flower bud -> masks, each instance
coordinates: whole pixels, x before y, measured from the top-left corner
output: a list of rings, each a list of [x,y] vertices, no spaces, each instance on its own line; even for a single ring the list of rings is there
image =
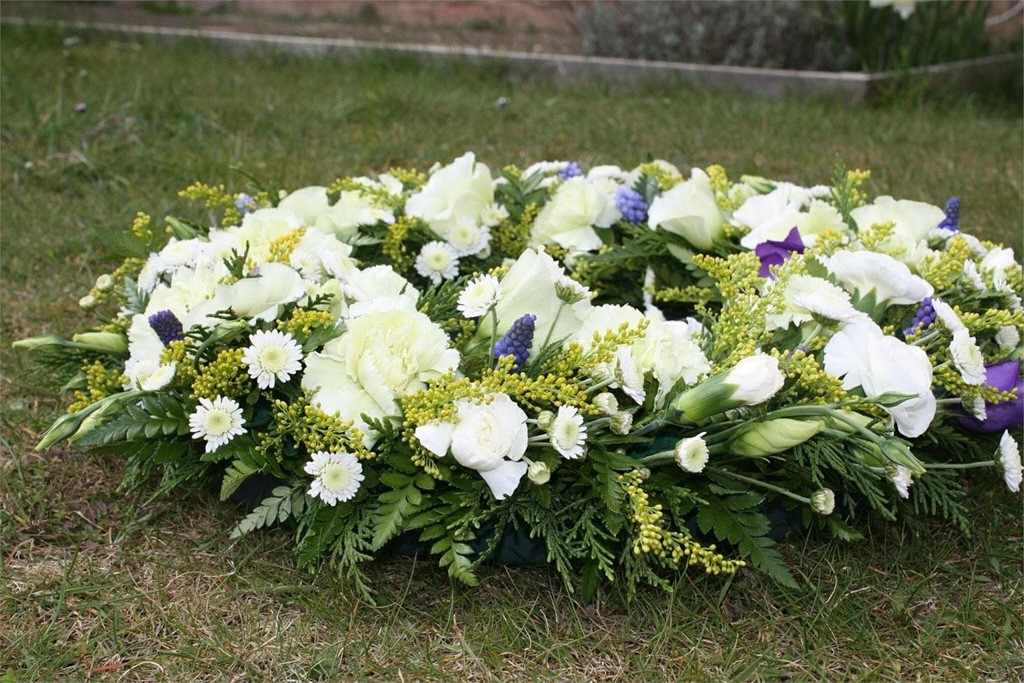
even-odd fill
[[[612,432],[618,435],[625,435],[629,433],[632,427],[633,420],[633,416],[631,413],[623,411],[624,412],[618,412],[611,416],[610,428]]]
[[[120,333],[108,332],[87,332],[74,335],[71,340],[79,348],[116,355],[123,355],[127,353],[128,349],[128,345],[126,337]]]
[[[538,415],[537,420],[538,426],[545,431],[549,431],[555,419],[555,414],[550,411],[543,411]]]
[[[758,353],[742,360],[727,372],[715,375],[677,396],[670,405],[676,419],[691,423],[742,406],[751,406],[761,404],[773,397],[784,385],[784,376],[779,369],[777,358]]]
[[[94,296],[90,295],[86,295],[80,299],[78,303],[80,307],[87,310],[91,309],[95,307],[97,303],[97,301]]]
[[[598,363],[593,368],[591,372],[591,376],[594,381],[600,384],[607,384],[615,380],[611,367],[606,363]]]
[[[817,513],[826,516],[833,513],[835,505],[835,493],[830,489],[824,488],[811,494],[811,507]]]
[[[551,472],[547,463],[540,461],[535,461],[530,463],[527,471],[527,475],[530,481],[536,485],[541,485],[545,484],[550,480]]]
[[[603,415],[612,415],[618,411],[618,402],[615,396],[609,392],[603,392],[594,397],[593,401],[593,405],[599,409]]]
[[[105,291],[110,289],[113,285],[113,278],[108,274],[101,274],[97,279],[95,284],[95,288],[100,291]]]
[[[744,430],[729,443],[729,451],[735,454],[751,457],[762,457],[780,453],[804,442],[824,429],[824,422],[820,420],[801,420],[784,418],[757,422]]]
[[[703,439],[705,432],[696,436],[685,438],[679,441],[674,448],[674,456],[679,467],[685,471],[692,473],[698,473],[702,472],[709,459],[709,450]]]

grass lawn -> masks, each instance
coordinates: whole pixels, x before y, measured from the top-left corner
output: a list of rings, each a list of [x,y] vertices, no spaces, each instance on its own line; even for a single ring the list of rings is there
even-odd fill
[[[968,99],[853,107],[832,100],[777,102],[662,85],[621,90],[599,85],[560,88],[495,66],[432,65],[377,58],[342,64],[277,58],[236,60],[195,43],[172,48],[4,27],[1,46],[2,322],[0,545],[0,680],[362,680],[743,680],[1019,680],[1024,678],[1022,503],[987,475],[971,493],[977,533],[965,539],[950,525],[931,520],[891,524],[865,519],[866,540],[845,545],[820,537],[796,538],[781,547],[801,586],[785,590],[748,571],[729,584],[696,575],[681,575],[674,596],[647,590],[628,606],[613,587],[584,605],[546,568],[490,568],[477,590],[451,584],[444,572],[420,560],[384,558],[369,570],[379,590],[377,605],[367,604],[331,572],[308,575],[294,568],[288,531],[275,530],[228,542],[227,533],[240,514],[203,489],[158,502],[117,493],[121,463],[61,447],[39,454],[31,449],[61,406],[57,393],[9,347],[17,338],[48,333],[70,334],[87,320],[75,303],[114,262],[102,233],[126,228],[140,209],[158,217],[179,207],[176,192],[195,180],[244,185],[233,164],[286,189],[398,165],[425,168],[471,150],[494,168],[552,158],[632,166],[653,155],[686,168],[721,163],[735,176],[749,173],[810,184],[829,181],[835,161],[872,170],[871,191],[941,204],[952,194],[962,199],[961,225],[982,237],[1007,243],[1021,253],[1024,148],[1020,107],[983,105]]]

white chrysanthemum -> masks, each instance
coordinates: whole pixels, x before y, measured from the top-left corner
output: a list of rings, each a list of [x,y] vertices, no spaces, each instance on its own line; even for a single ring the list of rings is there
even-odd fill
[[[242,410],[238,403],[232,399],[219,396],[215,399],[201,398],[196,409],[189,417],[189,425],[194,439],[206,439],[206,453],[213,452],[237,436],[245,433],[243,426]]]
[[[353,454],[346,452],[321,452],[312,453],[312,460],[305,465],[304,471],[315,477],[308,491],[309,495],[319,498],[332,507],[339,502],[344,502],[353,498],[359,489],[364,477],[361,464]]]
[[[500,297],[500,284],[498,279],[491,275],[481,275],[470,281],[459,296],[457,306],[459,311],[468,318],[475,318],[484,315],[496,304]]]
[[[685,438],[678,441],[674,449],[674,456],[679,467],[685,471],[696,474],[702,472],[709,459],[709,450],[703,438],[705,432],[696,436]]]
[[[893,483],[901,497],[905,499],[909,499],[909,489],[913,482],[911,470],[901,465],[895,465],[895,471],[890,474]]]
[[[553,447],[566,459],[577,459],[583,456],[587,433],[587,429],[584,423],[584,419],[575,406],[560,406],[557,414],[552,422],[549,432],[550,441]]]
[[[986,288],[985,284],[981,277],[976,264],[970,260],[965,260],[963,267],[963,276],[972,287],[977,290],[985,290]]]
[[[948,331],[955,332],[961,329],[965,329],[965,326],[953,309],[941,299],[932,298],[932,306],[937,318]]]
[[[494,227],[498,225],[510,215],[508,211],[504,206],[495,203],[488,206],[481,212],[480,219],[483,225],[487,227]]]
[[[124,385],[125,389],[136,388],[146,391],[157,391],[165,387],[172,381],[176,371],[176,363],[161,364],[157,359],[151,357],[147,358],[133,358],[128,360],[125,365],[125,381]]]
[[[815,315],[838,322],[850,322],[864,317],[863,313],[857,310],[852,304],[848,293],[827,280],[809,275],[795,275],[786,279],[784,286],[785,309],[768,314],[768,329],[782,329],[792,324],[798,325],[812,320]]]
[[[999,444],[1000,464],[1003,471],[1004,480],[1010,492],[1019,492],[1024,474],[1019,446],[1011,435],[1009,431],[1004,431]]]
[[[243,352],[243,361],[248,367],[248,374],[257,381],[257,385],[262,389],[273,388],[278,380],[285,382],[302,368],[302,350],[291,335],[277,330],[259,331],[250,336],[251,345]]]
[[[614,434],[621,435],[627,435],[631,431],[633,422],[633,414],[625,411],[615,413],[611,416],[609,428]]]
[[[435,285],[444,280],[454,279],[458,274],[459,262],[457,253],[450,245],[442,241],[433,241],[424,245],[415,262],[415,269],[422,276],[431,280]]]
[[[618,402],[615,396],[609,392],[602,392],[595,396],[592,400],[593,405],[604,415],[611,415],[618,412]]]
[[[962,407],[976,419],[984,422],[987,418],[987,406],[985,401],[979,394],[971,398],[963,397],[961,403]]]
[[[555,288],[557,296],[563,301],[570,304],[574,304],[583,301],[589,301],[592,295],[589,288],[574,280],[566,275],[563,275],[555,280]]]
[[[1002,326],[997,332],[995,336],[995,340],[1002,349],[1016,349],[1020,343],[1021,337],[1019,332],[1015,326]]]
[[[623,346],[616,350],[614,372],[614,381],[610,386],[617,388],[621,387],[625,393],[639,405],[643,404],[646,397],[644,386],[644,373],[629,347]]]
[[[810,498],[812,509],[817,513],[824,516],[830,515],[834,511],[835,503],[835,493],[830,489],[824,488],[815,492]]]
[[[955,331],[949,347],[954,365],[960,373],[964,381],[969,385],[979,385],[984,383],[986,379],[986,373],[984,365],[984,358],[974,338],[970,336],[969,332],[965,327]]]
[[[460,221],[444,232],[445,240],[454,250],[458,257],[478,254],[489,246],[491,237],[489,228],[467,221]]]

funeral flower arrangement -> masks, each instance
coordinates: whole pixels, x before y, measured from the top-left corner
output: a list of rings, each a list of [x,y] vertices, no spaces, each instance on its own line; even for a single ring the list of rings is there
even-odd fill
[[[458,580],[474,585],[478,564],[501,557],[508,538],[530,541],[567,581],[590,595],[603,580],[670,587],[673,572],[688,566],[719,575],[750,564],[786,584],[793,581],[775,546],[774,521],[780,512],[803,526],[852,540],[866,515],[939,514],[970,530],[961,471],[987,467],[996,474],[971,481],[1020,489],[1022,461],[1012,431],[1022,423],[1021,336],[1024,277],[1012,251],[961,232],[958,199],[936,205],[865,194],[866,172],[838,170],[830,185],[809,187],[745,176],[732,181],[718,165],[685,173],[658,160],[630,169],[551,161],[495,173],[469,153],[426,174],[401,168],[288,192],[248,186],[244,194],[198,183],[183,191],[195,212],[156,221],[139,213],[129,233],[110,243],[127,257],[80,301],[100,323],[68,340],[50,336],[19,341],[51,369],[66,368],[72,403],[39,444],[43,449],[61,440],[126,457],[128,483],[169,492],[189,483],[217,480],[223,500],[254,479],[270,482],[253,510],[241,513],[234,536],[281,523],[291,528],[300,562],[313,569],[330,562],[362,591],[370,590],[360,564],[402,539],[431,554]]]

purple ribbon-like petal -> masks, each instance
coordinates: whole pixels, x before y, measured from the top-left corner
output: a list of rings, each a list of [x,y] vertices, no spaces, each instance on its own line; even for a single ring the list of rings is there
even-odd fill
[[[755,246],[755,252],[761,263],[758,276],[774,279],[770,272],[770,267],[780,265],[794,253],[803,253],[805,246],[801,238],[797,227],[793,227],[784,240],[778,241],[769,240]]]
[[[986,403],[986,420],[981,420],[966,414],[959,416],[956,420],[959,425],[969,431],[984,433],[994,433],[1024,425],[1024,381],[1020,376],[1021,361],[1012,360],[986,366],[986,384],[1002,392],[1007,392],[1016,388],[1017,396],[1014,400],[996,404]]]

